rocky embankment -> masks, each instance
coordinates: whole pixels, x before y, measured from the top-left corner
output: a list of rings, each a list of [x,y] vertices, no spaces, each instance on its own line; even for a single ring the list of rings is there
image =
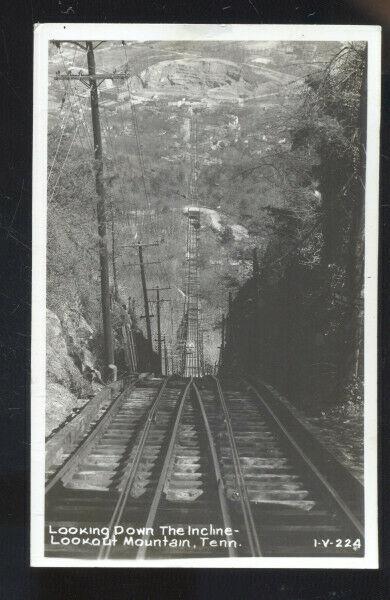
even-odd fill
[[[90,346],[94,333],[82,315],[76,311],[64,310],[60,316],[47,309],[47,341],[46,430],[46,436],[75,411],[82,406],[102,387],[99,372],[96,368],[96,360],[90,350]]]

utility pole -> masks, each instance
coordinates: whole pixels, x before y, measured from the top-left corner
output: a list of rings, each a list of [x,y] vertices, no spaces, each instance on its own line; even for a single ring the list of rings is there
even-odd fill
[[[222,314],[221,327],[221,341],[219,359],[219,368],[221,368],[223,361],[223,357],[225,346],[225,316],[226,315]]]
[[[87,52],[88,74],[70,75],[56,75],[55,80],[78,80],[90,88],[90,98],[94,148],[95,170],[95,183],[97,195],[97,207],[98,237],[100,268],[102,316],[103,323],[104,347],[106,374],[109,379],[116,379],[116,368],[114,364],[114,356],[110,302],[109,267],[107,244],[105,190],[103,180],[103,155],[99,108],[98,88],[104,79],[125,79],[128,74],[97,74],[94,53],[94,46],[92,41],[86,41],[86,46],[76,41],[77,45]]]
[[[111,208],[111,230],[112,252],[112,267],[113,271],[114,293],[114,297],[117,302],[119,301],[119,296],[117,276],[116,263],[116,258],[115,235],[115,230],[114,213],[112,205]]]
[[[258,260],[257,247],[254,247],[253,250],[252,258],[253,270],[253,277],[257,283],[258,280],[259,274],[259,264]]]
[[[162,365],[161,344],[161,319],[160,298],[160,292],[159,287],[157,287],[156,290],[157,315],[157,326],[158,346],[159,368],[160,374],[162,371]]]
[[[93,42],[86,42],[87,50],[88,73],[91,77],[89,82],[90,88],[91,113],[94,143],[94,152],[96,175],[97,210],[99,249],[101,280],[101,297],[106,366],[109,371],[114,363],[114,357],[110,302],[109,270],[106,231],[105,192],[103,181],[103,161],[102,142],[99,109],[97,82],[94,78],[96,75],[96,69],[93,48]]]
[[[163,339],[164,353],[164,374],[167,375],[168,375],[168,356],[167,351],[166,340],[165,335]]]
[[[156,288],[149,288],[148,292],[149,291],[156,291],[156,295],[157,313],[157,338],[158,346],[159,368],[159,372],[162,373],[162,346],[161,325],[161,313],[160,304],[165,301],[168,301],[165,299],[160,299],[160,291],[167,290],[171,287],[160,288],[158,285]]]
[[[232,293],[233,292],[229,291],[228,296],[228,307],[227,316],[225,320],[225,345],[229,355],[229,358],[231,358],[233,351],[233,320],[232,309],[233,305],[232,298]]]
[[[148,297],[144,265],[143,256],[143,245],[139,242],[138,246],[139,260],[141,272],[141,279],[143,292],[144,304],[145,315],[147,335],[147,339],[149,350],[150,358],[152,357],[153,351],[152,337],[151,330],[151,326]]]
[[[253,274],[254,292],[255,296],[254,301],[254,310],[255,308],[254,321],[253,333],[254,339],[253,344],[255,360],[258,362],[261,361],[262,347],[264,340],[261,334],[260,317],[260,288],[259,284],[260,276],[260,272],[257,246],[253,250]]]
[[[128,314],[131,315],[133,311],[133,300],[131,296],[129,296],[128,299]]]
[[[147,263],[144,262],[143,253],[143,248],[157,246],[160,244],[160,241],[156,241],[149,243],[142,243],[140,240],[137,244],[127,245],[122,246],[125,248],[138,248],[139,264],[141,275],[141,281],[143,293],[144,306],[146,326],[146,333],[149,357],[150,362],[152,360],[153,350],[153,344],[151,328],[151,317],[149,309],[148,289],[146,283],[145,266],[149,264],[155,264],[161,261],[154,261]]]

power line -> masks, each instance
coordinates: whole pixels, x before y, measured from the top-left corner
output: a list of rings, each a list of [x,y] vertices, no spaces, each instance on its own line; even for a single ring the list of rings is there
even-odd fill
[[[119,163],[116,152],[114,148],[114,145],[110,130],[108,123],[108,119],[107,118],[105,109],[103,108],[102,114],[104,120],[106,124],[106,129],[108,141],[111,148],[112,153],[113,157],[113,162],[115,162],[117,167],[118,175],[119,173]],[[119,185],[122,198],[124,205],[128,204],[127,203],[123,186],[123,182],[120,176],[119,177]]]
[[[66,129],[66,123],[68,119],[70,113],[68,111],[63,118],[60,127],[60,133],[58,142],[54,157],[52,162],[48,176],[47,181],[49,183],[52,173],[58,154],[62,139]],[[63,97],[61,108],[61,113],[62,111],[63,105],[66,98],[67,91],[65,90]],[[76,48],[75,50],[72,62],[73,67],[74,63],[76,52]]]
[[[49,203],[51,202],[53,198],[58,184],[62,174],[63,169],[67,161],[69,154],[74,142],[77,132],[77,126],[76,128],[72,139],[65,157],[61,164],[61,165],[58,176],[56,181],[49,199]]]
[[[48,182],[49,183],[56,160],[58,155],[59,149],[61,145],[62,139],[66,129],[66,122],[68,118],[70,113],[69,114],[69,110],[65,115],[62,122],[60,127],[61,131],[53,160],[50,169],[47,180]]]
[[[150,197],[146,182],[146,172],[140,136],[137,113],[132,97],[129,81],[129,79],[126,80],[131,109],[133,126],[135,134],[136,140],[138,157],[140,166],[143,186],[145,197],[150,215],[150,221],[152,230],[156,236],[158,233],[157,222],[156,217],[153,219]],[[127,65],[129,62],[125,42],[123,42],[123,46],[126,62]],[[168,279],[165,266],[163,263],[162,271],[163,269],[165,278]]]
[[[81,119],[85,133],[86,133],[86,139],[90,147],[91,152],[95,151],[93,145],[92,140],[91,141],[92,136],[88,127],[86,121],[83,108],[81,103],[79,100],[79,104],[81,113]],[[73,94],[76,98],[76,93],[75,89],[71,84],[71,79],[63,79],[64,83],[65,91],[66,89],[66,81]],[[59,50],[63,65],[65,71],[67,70],[61,47]],[[72,104],[69,93],[67,96],[69,101]],[[84,54],[84,64],[86,64],[86,57]],[[73,105],[72,107],[72,113],[73,111]]]
[[[114,362],[114,351],[112,331],[108,254],[106,234],[106,214],[105,189],[103,175],[103,157],[102,140],[99,107],[98,87],[102,81],[108,77],[114,79],[120,76],[112,74],[101,75],[97,73],[96,68],[93,42],[87,40],[86,45],[88,68],[88,75],[57,75],[56,79],[62,79],[66,80],[75,79],[82,81],[90,90],[91,115],[93,134],[93,145],[95,168],[95,180],[97,196],[97,213],[101,291],[102,316],[103,320],[105,362],[107,374],[116,378],[116,368]]]
[[[129,146],[128,140],[128,136],[124,119],[124,109],[123,105],[117,110],[120,116],[125,144],[126,151],[125,152],[126,157],[129,168],[129,173],[133,172],[132,171],[132,165],[130,160],[131,150]],[[138,228],[138,206],[134,201],[133,205],[130,200],[129,204],[131,208],[132,205],[136,214],[135,223]]]

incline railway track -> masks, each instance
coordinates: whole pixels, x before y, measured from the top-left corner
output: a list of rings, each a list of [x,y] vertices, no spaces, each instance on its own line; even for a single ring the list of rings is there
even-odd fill
[[[271,399],[268,391],[243,380],[233,380],[222,384],[215,376],[198,379],[169,377],[142,381],[116,399],[88,436],[57,471],[48,475],[46,490],[46,556],[145,559],[152,558],[238,556],[361,556],[364,551],[364,532],[362,522],[362,492],[360,484],[315,441],[307,442],[293,414],[286,415]],[[101,543],[105,531],[118,533],[116,543]],[[84,535],[95,537],[97,544],[77,542]],[[332,472],[337,474],[336,483],[332,480]]]
[[[363,494],[362,486],[340,465],[334,460],[316,440],[310,438],[310,446],[305,450],[300,446],[304,435],[292,413],[288,414],[287,426],[277,414],[269,399],[244,380],[226,383],[224,390],[216,378],[214,382],[221,405],[225,428],[218,422],[214,434],[220,441],[219,448],[223,469],[225,490],[228,496],[236,495],[239,486],[232,474],[231,467],[233,460],[228,430],[232,432],[241,466],[243,484],[246,490],[262,553],[266,556],[317,555],[320,545],[322,554],[337,555],[340,547],[354,547],[353,555],[362,553],[364,533],[361,505]],[[340,471],[337,483],[343,492],[337,491],[325,472],[334,468]],[[322,459],[329,463],[321,471],[315,464],[311,455],[319,452]],[[239,510],[235,521],[240,522]],[[211,395],[206,387],[205,395]],[[321,543],[324,538],[326,547]]]

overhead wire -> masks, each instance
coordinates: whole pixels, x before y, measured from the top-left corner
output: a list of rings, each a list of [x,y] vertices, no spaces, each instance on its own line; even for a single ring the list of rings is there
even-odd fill
[[[119,163],[117,150],[116,137],[114,131],[112,134],[107,115],[107,109],[101,103],[100,105],[102,109],[101,113],[105,126],[103,130],[104,136],[111,149],[113,163],[116,167],[116,171],[119,175],[119,189],[123,204],[123,207],[132,206],[126,199],[126,196],[123,185],[122,177],[119,173]],[[119,250],[118,245],[116,245],[115,256],[112,256],[112,266],[114,272],[114,261],[119,259],[121,262],[122,268],[126,268],[129,265],[125,262],[124,253]],[[111,219],[112,223],[111,233],[113,237],[115,227],[114,220],[114,206],[113,197],[110,196]],[[114,244],[112,244],[112,250],[114,253]],[[136,225],[137,227],[137,220]]]
[[[63,108],[63,106],[65,101],[66,93],[63,94],[61,106],[58,118],[57,119],[58,121],[61,117],[61,115]],[[54,87],[54,91],[61,91],[60,87],[56,88],[56,87],[52,81],[49,85],[52,90]],[[72,64],[71,68],[74,68],[74,63],[76,55],[77,49],[76,47],[75,49],[72,60]],[[66,117],[66,115],[64,116],[62,124],[63,124]],[[64,60],[62,59],[63,64],[64,64]]]
[[[142,183],[148,211],[150,217],[149,221],[152,232],[157,238],[159,233],[158,228],[157,217],[155,209],[152,209],[152,205],[146,179],[146,171],[140,133],[137,112],[133,101],[129,78],[126,79],[129,100],[131,109],[133,127],[135,135],[136,141],[138,158],[141,171]],[[162,271],[165,282],[169,281],[166,268],[164,261],[161,261],[161,269],[156,269],[154,274],[160,282],[160,275]],[[125,42],[123,46],[126,63],[127,66],[129,62]]]
[[[51,177],[57,158],[58,154],[61,144],[66,128],[66,123],[68,119],[70,112],[69,114],[69,110],[65,115],[60,126],[60,130],[61,132],[59,138],[54,156],[52,162],[48,176],[47,181],[49,184]]]
[[[111,130],[108,121],[105,107],[100,104],[101,109],[102,108],[101,112],[105,125],[105,127],[102,132],[111,149],[113,162],[116,166],[116,170],[119,175],[119,164],[118,155],[115,147],[113,138],[116,138],[111,134]],[[123,184],[122,178],[120,176],[118,178],[120,191],[124,206],[129,203],[126,200]]]
[[[68,94],[69,105],[70,109],[70,113],[73,117],[75,128],[75,132],[72,141],[71,145],[68,150],[65,160],[61,165],[60,170],[60,175],[64,167],[70,152],[70,150],[74,143],[76,135],[78,136],[82,150],[84,155],[87,155],[83,139],[80,133],[80,129],[81,123],[77,121],[75,116],[72,102],[70,97]],[[94,173],[92,165],[90,161],[87,161],[88,167],[91,172],[92,176],[94,176]],[[55,187],[56,188],[58,184],[59,180],[58,178]],[[52,193],[50,198],[51,200],[54,196]]]
[[[91,134],[87,125],[79,95],[76,94],[75,88],[71,85],[70,81],[63,80],[63,86],[65,94],[70,110],[74,123],[84,156],[93,155],[93,143],[91,140],[92,134]],[[87,160],[86,162],[93,178],[95,175],[91,160]],[[78,112],[72,100],[72,94],[75,99],[78,96],[80,108]],[[59,50],[64,69],[66,71],[66,66],[61,47]],[[81,136],[79,124],[84,129],[85,137]],[[86,141],[90,148],[90,154],[85,147],[84,140]],[[75,55],[78,49],[76,47],[74,55],[73,63],[74,65]],[[84,59],[84,65],[86,60],[86,55]],[[93,215],[94,213],[94,207],[93,209]]]
[[[51,202],[53,198],[63,171],[64,166],[65,166],[69,156],[70,151],[74,143],[75,137],[76,139],[77,129],[79,128],[76,127],[74,134],[66,154],[64,159],[61,164],[56,182],[55,183],[49,199],[49,202]]]
[[[143,186],[144,193],[150,215],[152,215],[151,208],[151,204],[150,195],[148,191],[148,187],[146,181],[146,172],[144,159],[140,135],[139,128],[137,112],[132,98],[132,93],[130,87],[129,78],[127,78],[126,81],[128,93],[132,116],[132,122],[136,140],[139,163],[141,171],[142,182]],[[123,45],[124,53],[125,53],[126,65],[129,62],[127,54],[126,45]]]
[[[119,189],[123,204],[123,209],[127,205],[131,205],[126,198],[123,183],[122,176],[120,172],[120,165],[118,157],[118,152],[117,137],[113,128],[109,123],[107,106],[106,108],[103,103],[100,103],[101,113],[103,125],[102,134],[106,147],[111,149],[112,161],[114,166],[114,170],[118,175],[119,185]],[[123,267],[127,266],[124,259],[123,253],[119,251],[118,246],[115,251],[115,258],[113,257],[113,261],[119,258]],[[114,204],[112,195],[111,194],[109,205],[111,214],[112,228],[111,227],[113,234],[114,222]],[[130,224],[130,218],[129,220],[129,226]],[[130,166],[129,159],[128,161]],[[114,269],[114,262],[113,267]]]
[[[51,178],[52,173],[55,165],[61,144],[66,128],[66,123],[68,120],[69,115],[69,111],[65,113],[65,114],[60,125],[60,133],[56,149],[47,179],[47,183],[49,183]],[[61,107],[61,113],[66,96],[66,91],[64,92],[63,101]],[[77,48],[73,55],[72,64],[73,68],[74,64]]]
[[[133,170],[133,166],[131,162],[130,157],[132,153],[129,144],[129,136],[127,132],[127,127],[125,123],[124,114],[124,104],[122,104],[118,111],[121,119],[122,129],[125,145],[126,150],[125,155],[126,155],[127,161],[129,168],[129,176]],[[133,213],[135,216],[134,223],[135,221],[136,230],[138,230],[138,206],[136,202],[130,203],[128,205],[133,207]]]
[[[107,114],[107,109],[101,103],[102,111],[102,115],[105,122],[105,126],[104,135],[111,149],[113,162],[117,167],[117,171],[119,174],[119,163],[116,148],[117,146],[115,133],[111,133],[111,128]],[[137,147],[140,152],[139,162],[143,179],[144,192],[147,199],[148,209],[151,209],[149,197],[147,193],[144,164],[142,154],[142,150],[140,147],[140,142],[137,124],[133,127],[136,135]],[[123,132],[125,137],[125,144],[127,151],[126,153],[130,174],[132,170],[130,159],[130,153],[128,143],[128,138],[123,117],[123,109],[119,109],[119,114],[121,119]],[[124,207],[126,204],[122,178],[120,175],[119,180],[119,185]],[[139,230],[138,208],[134,203],[135,212],[136,217],[135,221],[138,232]],[[126,265],[122,254],[120,257],[123,265]],[[131,203],[127,202],[128,207],[132,207]],[[131,95],[128,89],[130,101],[131,99]],[[142,228],[143,223],[141,223]]]
[[[87,124],[82,103],[79,98],[85,97],[80,95],[82,94],[77,93],[75,85],[72,85],[72,80],[65,82],[64,79],[64,85],[66,92],[66,84],[67,82],[67,87],[71,90],[72,94],[69,95],[69,92],[67,95],[68,100],[72,106],[73,111],[73,104],[70,97],[73,93],[74,98],[78,98],[79,110],[79,114],[81,117],[81,121],[86,135],[86,139],[90,147],[91,152],[93,153],[94,147],[92,139],[93,137],[91,132]],[[67,69],[61,46],[59,50],[65,73]],[[87,59],[86,53],[84,56],[84,68],[86,63]]]
[[[51,197],[51,199],[54,195],[76,138],[79,138],[81,148],[85,153],[85,143],[93,150],[92,135],[86,121],[85,115],[84,96],[78,93],[71,81],[63,83],[64,94],[69,110],[65,117],[72,117],[75,125],[75,129],[72,140],[60,169]],[[132,97],[128,79],[127,86],[131,110],[131,114],[138,158],[141,174],[142,186],[148,211],[142,211],[142,224],[139,223],[138,214],[138,206],[128,202],[129,207],[135,207],[137,231],[141,225],[141,235],[147,234],[147,221],[151,222],[148,237],[154,232],[158,236],[158,222],[155,207],[153,209],[147,182],[145,162],[137,113]],[[119,165],[115,133],[111,131],[105,107],[103,107],[102,113],[103,119],[106,123],[104,134],[106,143],[111,149],[113,163],[119,172]],[[127,128],[124,122],[124,108],[119,108],[119,115],[122,123],[125,145],[127,150],[126,155],[129,166],[131,169],[130,154],[128,147],[128,139]],[[159,281],[163,273],[165,282],[169,282],[166,266],[162,260],[161,268],[155,270],[154,277]],[[61,131],[60,138],[50,170],[49,179],[53,174],[54,165],[58,158],[60,147],[63,141],[64,131]],[[123,185],[123,178],[120,174],[119,181],[119,187],[124,206],[126,205],[126,197]],[[63,53],[60,47],[60,54],[65,70],[66,66]],[[124,46],[126,61],[128,61],[126,49]],[[92,163],[88,164],[93,174]],[[148,217],[145,223],[145,213]],[[82,129],[85,135],[81,136]],[[74,55],[73,65],[76,53],[77,48]],[[173,332],[171,334],[173,340]]]
[[[85,147],[85,142],[89,145],[92,156],[93,150],[93,144],[91,140],[92,135],[86,123],[83,107],[80,101],[80,96],[70,82],[67,84],[66,80],[63,80],[64,95],[67,100],[70,115],[72,116],[75,128],[75,132],[70,146],[65,159],[62,164],[60,170],[60,175],[57,179],[55,186],[50,199],[53,199],[55,190],[59,182],[59,178],[66,163],[77,134],[84,156],[89,156],[90,154]],[[93,178],[95,174],[92,164],[92,160],[87,160],[86,163],[91,173]],[[59,50],[64,69],[66,71],[66,66],[63,54],[61,48]],[[78,97],[79,109],[78,111],[72,99],[72,96],[74,98]],[[76,47],[73,57],[72,65],[74,65],[75,56],[77,51]],[[82,137],[80,132],[82,127],[86,136]],[[93,206],[92,211],[92,216],[95,217],[95,209]],[[83,62],[86,63],[86,55]],[[52,165],[54,168],[54,160]],[[86,186],[84,183],[84,189]]]
[[[129,78],[127,78],[126,81],[128,95],[132,119],[133,128],[135,136],[139,167],[141,172],[142,186],[147,206],[147,211],[151,219],[151,202],[147,187],[146,181],[145,166],[139,132],[137,115],[132,98],[132,95],[130,87]],[[141,216],[140,231],[141,235],[146,233],[145,222],[145,212],[141,210]],[[129,64],[125,42],[122,43],[124,51],[126,64],[127,66]]]
[[[111,134],[111,128],[109,125],[107,115],[107,108],[101,103],[102,112],[106,125],[106,130],[107,134],[115,161],[119,167],[118,153],[116,151],[114,147],[113,139],[116,140],[116,136]],[[125,143],[126,148],[125,155],[129,168],[129,173],[131,173],[132,169],[130,158],[130,149],[128,143],[128,137],[126,134],[126,127],[124,121],[123,114],[123,109],[119,109],[120,116],[122,125],[122,129],[124,133]],[[134,211],[136,215],[135,223],[137,224],[138,218],[138,212],[136,203],[131,203],[131,201],[125,201],[125,195],[123,186],[123,182],[121,178],[119,178],[120,182],[121,192],[124,203],[129,205]]]

